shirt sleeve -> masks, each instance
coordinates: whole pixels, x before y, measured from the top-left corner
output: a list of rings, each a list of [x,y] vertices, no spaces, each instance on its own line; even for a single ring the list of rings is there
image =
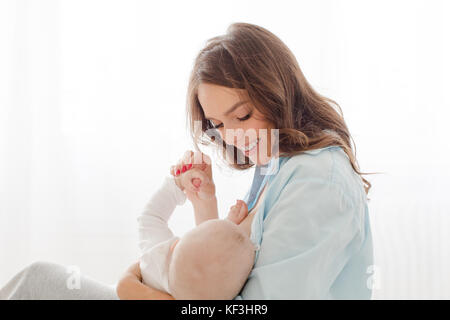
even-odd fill
[[[259,255],[256,264],[239,296],[235,297],[236,300],[247,299],[325,299],[329,297],[330,288],[353,254],[361,247],[362,242],[360,214],[355,208],[352,198],[345,194],[344,189],[340,186],[321,179],[308,179],[296,178],[288,182],[281,191],[274,204],[267,213],[263,223],[263,233]]]
[[[169,239],[173,237],[173,233],[168,226],[168,221],[170,217],[177,205],[182,205],[186,201],[186,197],[183,191],[177,186],[173,177],[171,176],[165,176],[163,183],[153,195],[140,216],[138,217],[139,243],[139,248],[143,251],[161,242]]]

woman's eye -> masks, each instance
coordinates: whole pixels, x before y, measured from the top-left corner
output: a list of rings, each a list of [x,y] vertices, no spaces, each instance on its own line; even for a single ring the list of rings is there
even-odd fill
[[[249,119],[251,115],[251,113],[247,114],[245,117],[241,118],[238,118],[239,121],[244,121]]]
[[[217,125],[215,125],[210,119],[209,121],[210,127],[213,129],[218,129],[222,127],[223,127],[223,123],[221,123]],[[245,121],[249,119],[251,117],[252,113],[251,111],[250,113],[243,117],[244,118],[238,118],[240,117],[236,118],[240,121]]]

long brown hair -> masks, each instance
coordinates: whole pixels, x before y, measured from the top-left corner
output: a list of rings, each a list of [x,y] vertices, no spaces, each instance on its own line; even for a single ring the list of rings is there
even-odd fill
[[[206,45],[196,57],[189,81],[187,97],[187,126],[197,149],[199,143],[207,145],[212,142],[222,148],[222,153],[231,167],[242,170],[255,165],[248,161],[237,163],[237,158],[233,157],[231,161],[226,156],[226,150],[233,150],[233,154],[247,158],[236,147],[227,145],[224,141],[206,133],[212,129],[210,122],[206,119],[198,97],[198,85],[202,82],[237,89],[244,89],[258,111],[279,130],[279,148],[280,156],[291,156],[310,150],[331,146],[340,146],[348,156],[354,171],[358,173],[363,181],[366,195],[372,184],[361,176],[372,173],[361,173],[356,157],[356,146],[344,120],[342,110],[336,102],[319,94],[313,89],[304,76],[295,57],[288,47],[274,34],[262,27],[246,23],[232,23],[225,34],[208,39]],[[196,132],[195,122],[201,123],[201,132]],[[354,156],[351,141],[355,147]]]

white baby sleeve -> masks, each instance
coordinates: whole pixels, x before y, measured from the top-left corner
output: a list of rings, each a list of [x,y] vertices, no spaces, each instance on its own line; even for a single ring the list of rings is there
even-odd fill
[[[180,238],[174,237],[157,244],[152,247],[141,255],[140,262],[140,267],[143,283],[151,287],[171,294],[169,286],[168,275],[169,265],[170,261],[169,256],[171,255],[170,248],[174,242]]]
[[[184,193],[176,184],[173,176],[165,176],[163,183],[153,195],[142,213],[138,218],[139,238],[139,246],[142,252],[161,242],[171,238],[174,236],[168,225],[168,221],[176,206],[184,204],[186,200],[186,196]]]

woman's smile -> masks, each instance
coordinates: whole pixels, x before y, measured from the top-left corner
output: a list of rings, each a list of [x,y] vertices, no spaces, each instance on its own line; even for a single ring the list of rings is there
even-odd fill
[[[244,152],[246,156],[250,156],[248,155],[252,154],[252,156],[257,149],[258,143],[259,145],[260,138],[258,138],[258,139],[244,148]]]

